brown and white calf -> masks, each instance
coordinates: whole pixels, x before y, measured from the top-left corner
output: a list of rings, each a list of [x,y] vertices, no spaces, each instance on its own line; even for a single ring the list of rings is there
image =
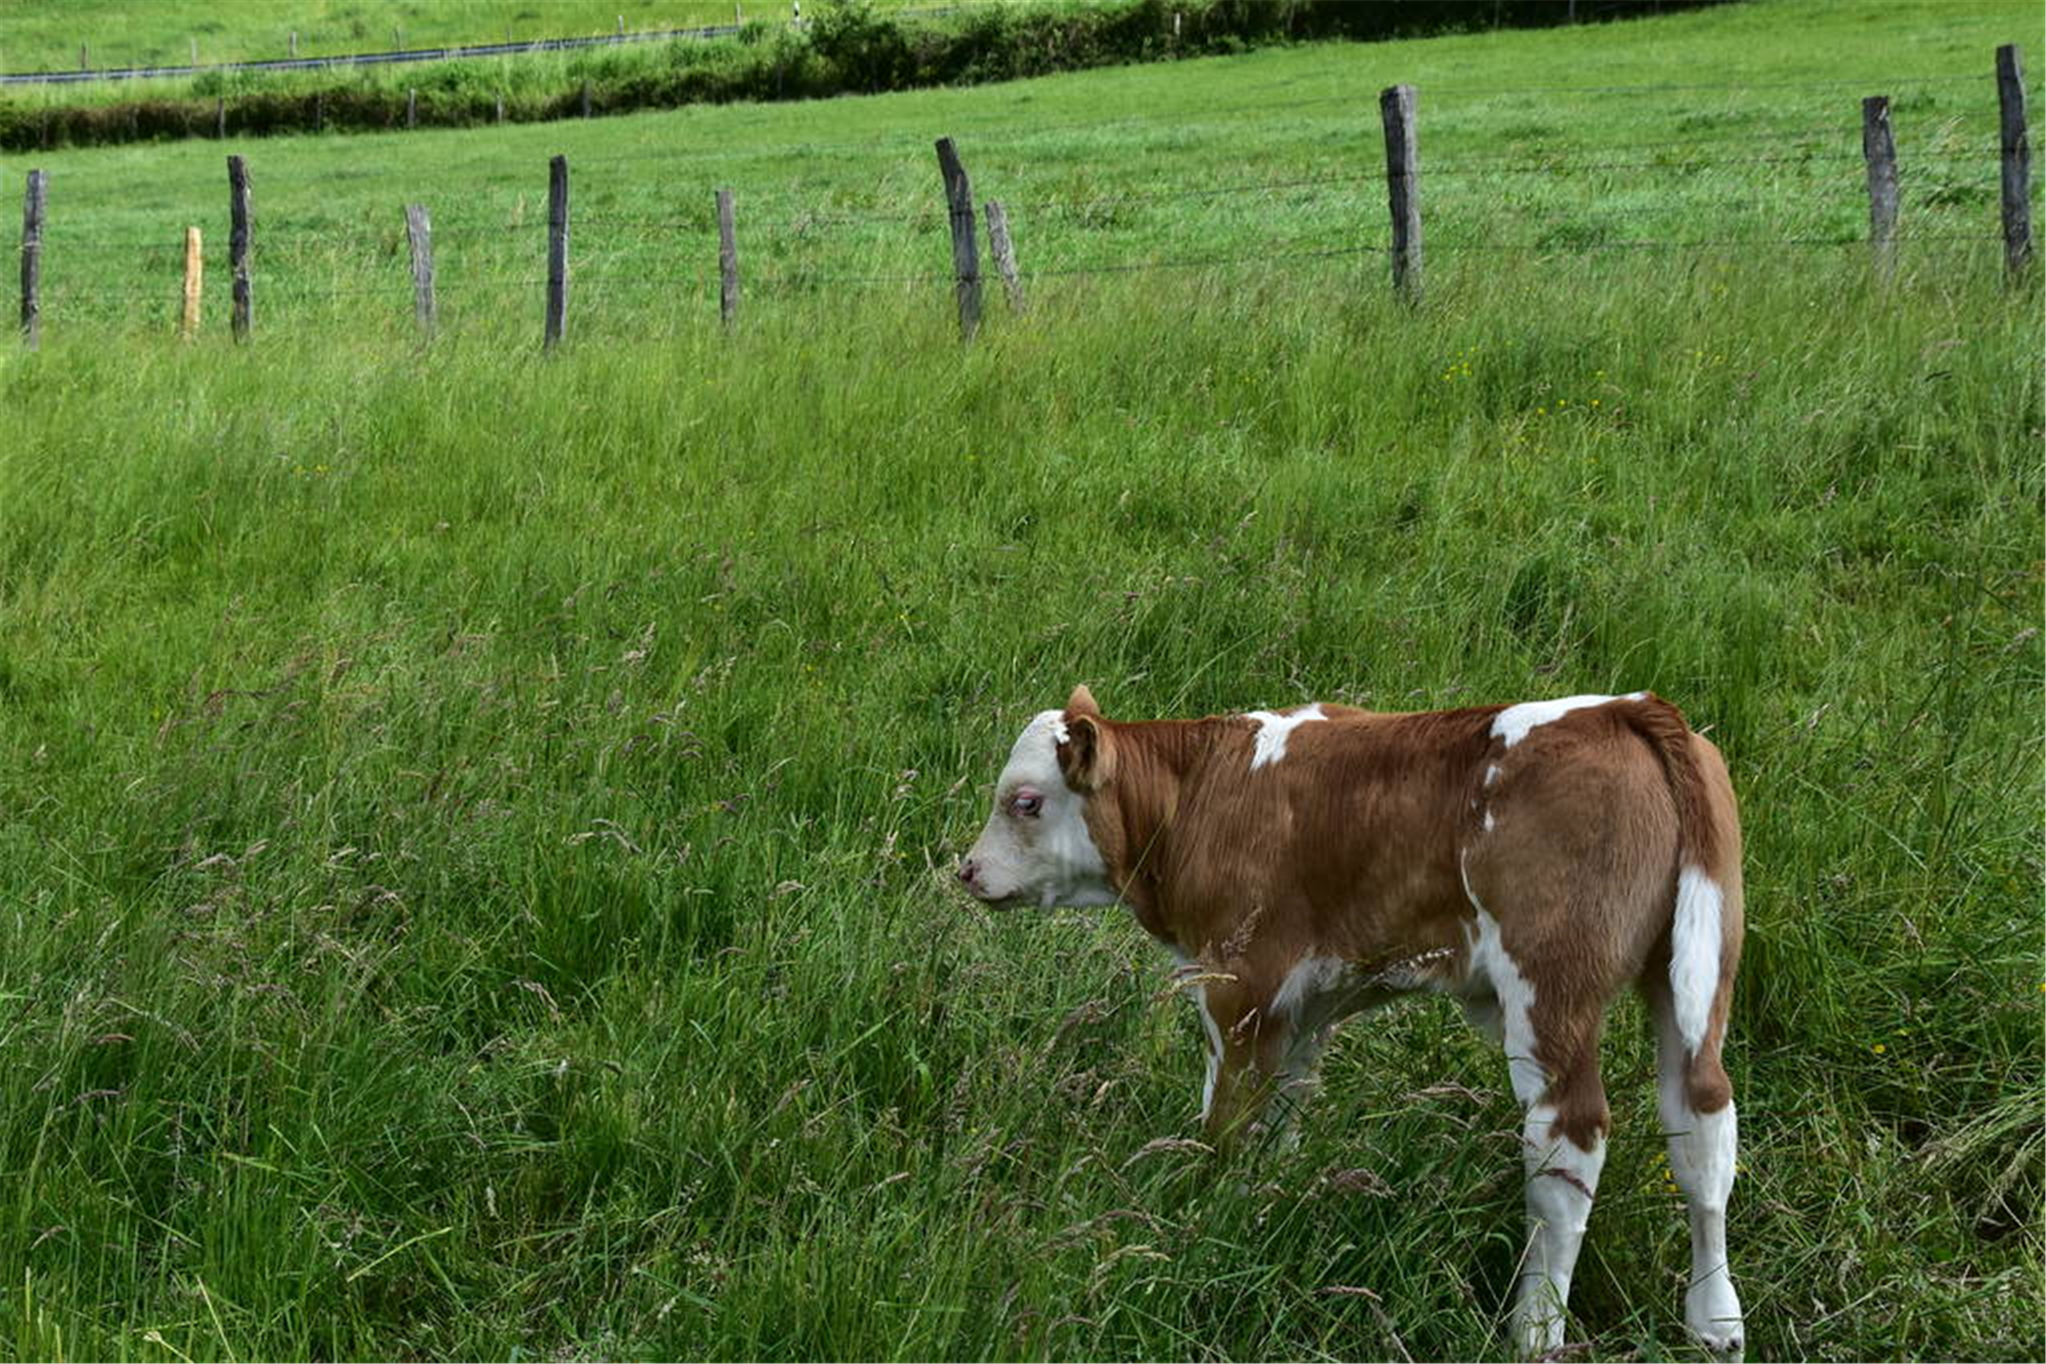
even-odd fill
[[[1744,1342],[1741,1308],[1728,1271],[1724,1217],[1735,1170],[1736,1116],[1720,1055],[1743,932],[1739,825],[1722,756],[1668,703],[1645,692],[1400,715],[1318,704],[1286,711],[1138,723],[1107,720],[1084,686],[1065,705],[1032,718],[1002,771],[988,824],[958,870],[969,892],[994,907],[1125,904],[1190,973],[1210,1049],[1202,1114],[1212,1136],[1225,1140],[1275,1095],[1290,1102],[1313,1088],[1319,1056],[1341,1018],[1412,991],[1447,993],[1505,1050],[1513,1091],[1522,1106],[1529,1239],[1514,1310],[1515,1348],[1532,1358],[1560,1347],[1568,1288],[1603,1163],[1610,1118],[1599,1069],[1599,1038],[1608,1004],[1631,981],[1647,1000],[1658,1039],[1660,1110],[1674,1176],[1689,1203],[1692,1259],[1687,1326],[1715,1354],[1738,1355]]]

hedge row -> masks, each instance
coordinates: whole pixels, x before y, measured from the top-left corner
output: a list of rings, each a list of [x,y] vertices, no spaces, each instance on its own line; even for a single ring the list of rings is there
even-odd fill
[[[1398,4],[1361,4],[1346,0],[1138,0],[990,7],[931,20],[906,21],[875,12],[860,0],[829,0],[802,29],[754,23],[729,40],[679,40],[655,47],[609,49],[542,66],[452,62],[412,70],[334,68],[309,75],[201,75],[186,96],[37,108],[0,101],[0,150],[17,151],[166,139],[389,130],[407,126],[409,89],[418,127],[464,127],[498,121],[531,122],[714,102],[790,100],[998,81],[1118,64],[1237,52],[1268,44],[1317,39],[1377,40],[1476,27],[1554,25],[1570,15],[1562,0],[1405,0]],[[1716,0],[1582,0],[1583,16],[1603,19],[1722,3]]]

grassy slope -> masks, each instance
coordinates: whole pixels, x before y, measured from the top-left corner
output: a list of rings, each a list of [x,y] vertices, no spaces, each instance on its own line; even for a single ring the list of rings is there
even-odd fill
[[[224,149],[248,154],[258,183],[259,282],[268,316],[307,290],[336,290],[349,313],[403,319],[410,295],[402,248],[402,204],[421,199],[434,211],[444,304],[454,319],[532,312],[530,284],[509,295],[492,283],[543,274],[546,158],[566,152],[575,170],[580,318],[598,324],[610,297],[627,320],[645,316],[650,296],[700,317],[714,305],[713,187],[736,189],[749,289],[820,274],[867,277],[942,270],[950,263],[930,139],[945,132],[959,139],[980,196],[1006,200],[1025,266],[1044,269],[1385,243],[1380,139],[1368,92],[1399,79],[1420,86],[1430,242],[1438,268],[1489,268],[1490,257],[1454,252],[1491,243],[1567,246],[1630,239],[1792,237],[1856,240],[1867,231],[1859,146],[1859,97],[1873,88],[1893,93],[1909,233],[1995,231],[1995,112],[1988,53],[2022,27],[2021,5],[1951,2],[1917,26],[1881,4],[1833,5],[1795,20],[1810,46],[1776,47],[1787,12],[1766,6],[1574,33],[1475,35],[1416,44],[1335,46],[874,100],[716,108],[499,130],[476,136],[417,134],[125,148],[0,162],[0,184],[38,163],[53,175],[45,279],[52,330],[82,314],[163,326],[175,295],[184,223],[206,227],[215,286],[225,285]],[[1178,188],[1333,179],[1258,195],[1148,197]],[[1600,84],[1681,88],[1560,93],[1591,80]],[[1696,88],[1732,72],[1762,88]],[[1549,165],[1615,165],[1597,172],[1527,173]]]
[[[1980,243],[1916,247],[1890,290],[1868,288],[1859,252],[1439,256],[1418,316],[1384,298],[1381,259],[1306,268],[1055,279],[963,354],[929,288],[759,289],[729,344],[675,285],[583,299],[582,344],[545,365],[529,355],[535,296],[483,284],[531,263],[478,247],[442,347],[406,346],[388,223],[422,184],[500,243],[550,149],[574,153],[585,210],[651,218],[724,182],[786,208],[928,196],[930,132],[958,131],[986,193],[1035,194],[1316,173],[1372,141],[1367,102],[1301,104],[1417,78],[1438,164],[1831,122],[1831,144],[1853,151],[1852,98],[1879,72],[1971,70],[2026,17],[2017,6],[1770,6],[1599,31],[1312,51],[811,108],[709,111],[500,135],[262,147],[264,345],[170,347],[134,299],[53,315],[45,354],[0,358],[12,438],[0,447],[0,798],[2,1211],[15,1354],[881,1356],[1480,1356],[1514,1271],[1520,1198],[1501,1068],[1439,1002],[1391,1012],[1345,1032],[1304,1151],[1255,1164],[1242,1197],[1192,1155],[1137,1152],[1192,1125],[1198,1033],[1126,917],[968,915],[941,883],[1016,723],[1085,677],[1118,714],[1186,713],[1329,696],[1392,708],[1654,685],[1726,745],[1748,808],[1753,929],[1733,1057],[1747,1144],[1733,1223],[1757,1356],[2039,1357],[2039,338],[2037,288],[2012,299]],[[1578,1288],[1576,1335],[1607,1357],[1678,1355],[1682,1219],[1658,1172],[1644,1037],[1629,1004],[1607,1051],[1618,1131]],[[178,148],[53,157],[53,198],[83,245],[216,213],[218,153]],[[1034,260],[1122,259],[1251,245],[1259,228],[1233,199],[1017,217]],[[1645,191],[1621,175],[1431,196],[1431,243],[1539,234]],[[936,268],[933,232],[870,224],[755,245],[768,267]],[[1477,92],[1574,78],[1850,79],[1842,91],[1539,99]],[[586,274],[694,270],[705,242],[579,230]],[[1657,235],[1776,231],[1720,208],[1738,168],[1656,182],[1692,205]],[[54,244],[53,289],[142,288],[154,255]],[[1912,95],[1957,147],[1987,139],[1982,91],[1934,85]],[[1369,184],[1288,232],[1379,233]],[[1784,212],[1812,198],[1787,169],[1750,170]],[[1360,1166],[1394,1193],[1343,1192],[1322,1173]],[[1824,231],[1852,223],[1846,188],[1807,215]],[[1979,231],[1994,206],[1959,202],[1946,227]],[[369,292],[292,302],[305,279]]]
[[[0,0],[0,70],[70,69],[77,64],[79,45],[88,45],[94,67],[187,63],[196,37],[202,63],[274,59],[289,56],[290,34],[297,31],[301,57],[389,50],[395,30],[407,48],[613,33],[621,15],[629,32],[729,23],[735,18],[731,0],[212,0],[197,17],[189,7],[153,0],[67,0],[60,6],[29,0]],[[786,0],[741,0],[746,19],[786,19],[791,14]],[[901,4],[906,0],[877,0],[883,8]]]

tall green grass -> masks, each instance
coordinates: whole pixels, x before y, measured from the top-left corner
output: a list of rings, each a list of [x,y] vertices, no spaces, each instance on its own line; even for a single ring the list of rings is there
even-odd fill
[[[593,307],[556,357],[534,355],[524,292],[419,347],[402,315],[344,294],[282,308],[250,349],[86,319],[0,360],[0,1174],[0,1350],[21,1357],[1491,1357],[1521,1244],[1516,1118],[1498,1060],[1437,1000],[1357,1021],[1341,1035],[1299,1154],[1254,1153],[1230,1171],[1152,1139],[1194,1134],[1200,1041],[1155,952],[1122,913],[982,915],[946,884],[1016,727],[1084,679],[1117,716],[1188,714],[1322,698],[1399,709],[1653,686],[1723,745],[1745,804],[1751,931],[1730,1056],[1745,1132],[1732,1239],[1756,1356],[2040,1358],[2040,292],[2005,287],[1993,242],[1909,247],[1887,285],[1852,251],[1442,255],[1419,311],[1391,301],[1381,259],[1050,278],[967,348],[925,287],[763,298],[729,338],[684,307]],[[1680,1335],[1684,1220],[1660,1172],[1647,1038],[1630,1002],[1606,1042],[1617,1131],[1572,1307],[1594,1357],[1692,1358]],[[149,166],[122,154],[52,167],[93,183]]]

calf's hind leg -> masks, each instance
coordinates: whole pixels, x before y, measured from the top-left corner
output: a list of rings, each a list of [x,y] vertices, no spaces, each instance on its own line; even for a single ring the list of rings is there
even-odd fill
[[[1522,1359],[1539,1359],[1561,1348],[1571,1282],[1605,1158],[1609,1119],[1598,1062],[1598,1017],[1594,1015],[1574,1029],[1583,1039],[1563,1048],[1541,1048],[1554,1068],[1531,1078],[1519,1055],[1509,1012],[1506,1044],[1517,1096],[1524,1105],[1523,1151],[1528,1239],[1522,1262],[1513,1317],[1514,1346]]]
[[[1720,1359],[1739,1359],[1745,1347],[1742,1306],[1730,1275],[1726,1236],[1726,1210],[1736,1171],[1737,1121],[1729,1083],[1720,1060],[1717,1035],[1709,1034],[1695,1056],[1680,1031],[1669,987],[1651,976],[1645,989],[1657,1036],[1659,1113],[1667,1139],[1671,1172],[1687,1202],[1691,1236],[1691,1276],[1686,1298],[1686,1325],[1699,1342]]]

